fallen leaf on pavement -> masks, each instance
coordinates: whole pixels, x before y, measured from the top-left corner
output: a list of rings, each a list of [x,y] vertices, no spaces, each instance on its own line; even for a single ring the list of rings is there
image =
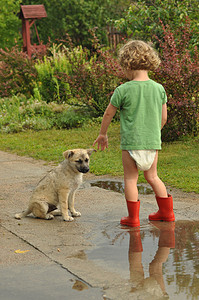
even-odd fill
[[[15,253],[25,253],[31,250],[23,250],[17,249],[19,250],[15,250]]]

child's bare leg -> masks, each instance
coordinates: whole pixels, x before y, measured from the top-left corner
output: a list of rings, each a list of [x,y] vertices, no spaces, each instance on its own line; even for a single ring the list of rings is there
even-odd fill
[[[157,167],[158,155],[158,151],[157,151],[154,162],[153,163],[150,169],[146,171],[144,171],[144,174],[145,178],[147,181],[151,186],[156,196],[160,197],[164,197],[167,198],[168,196],[166,188],[164,184],[158,176],[157,173]]]
[[[124,172],[125,193],[125,195],[129,216],[125,217],[124,217],[120,220],[120,224],[123,225],[132,227],[136,227],[140,226],[139,214],[140,206],[140,201],[138,201],[138,191],[137,186],[138,174],[138,170],[135,163],[128,152],[129,151],[123,150],[122,153],[122,157]]]
[[[131,158],[129,153],[125,150],[123,150],[122,153],[122,159],[124,171],[124,176],[125,192],[125,196],[126,200],[131,201],[137,201],[138,199],[138,191],[137,186],[138,174],[138,170],[136,165],[133,159]]]

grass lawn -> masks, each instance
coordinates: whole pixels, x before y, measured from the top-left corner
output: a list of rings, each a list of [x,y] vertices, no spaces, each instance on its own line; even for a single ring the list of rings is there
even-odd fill
[[[16,153],[19,155],[32,157],[36,159],[41,159],[48,162],[50,161],[59,162],[63,159],[62,154],[66,149],[81,148],[92,148],[93,141],[95,140],[98,135],[100,125],[89,125],[82,128],[67,130],[57,130],[41,131],[37,132],[33,131],[11,134],[0,134],[0,150]],[[191,139],[187,139],[173,143],[163,143],[162,149],[159,153],[158,173],[161,179],[168,185],[179,188],[185,191],[199,193],[199,137]],[[121,157],[120,143],[119,126],[116,122],[110,125],[108,133],[109,139],[109,148],[103,152],[99,151],[93,154],[91,158],[90,168],[92,173],[96,175],[101,175],[108,174],[114,176],[123,176],[123,171]],[[140,171],[139,182],[145,182],[142,171],[141,173]]]

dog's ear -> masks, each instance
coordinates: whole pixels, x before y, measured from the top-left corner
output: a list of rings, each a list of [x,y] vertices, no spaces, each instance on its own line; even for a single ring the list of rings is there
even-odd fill
[[[90,157],[93,152],[98,152],[94,149],[87,149],[87,152]]]
[[[64,152],[63,155],[65,158],[66,159],[68,159],[74,155],[74,152],[72,150],[68,150]]]

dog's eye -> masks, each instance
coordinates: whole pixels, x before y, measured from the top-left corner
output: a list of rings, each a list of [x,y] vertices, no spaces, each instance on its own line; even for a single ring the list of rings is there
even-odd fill
[[[87,157],[85,160],[86,163],[89,161]]]
[[[80,159],[75,162],[82,164],[81,163],[84,161]]]

